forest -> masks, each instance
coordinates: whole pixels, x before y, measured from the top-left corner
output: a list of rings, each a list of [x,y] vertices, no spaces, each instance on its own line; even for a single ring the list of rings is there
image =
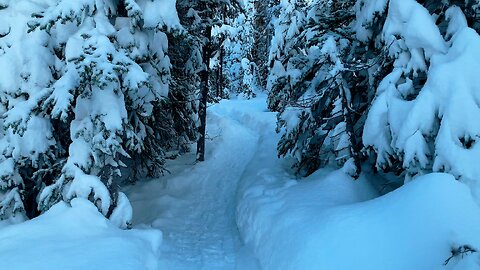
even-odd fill
[[[73,270],[96,269],[155,270],[206,269],[273,270],[480,270],[480,75],[480,0],[0,0],[0,151],[0,269],[25,270]]]

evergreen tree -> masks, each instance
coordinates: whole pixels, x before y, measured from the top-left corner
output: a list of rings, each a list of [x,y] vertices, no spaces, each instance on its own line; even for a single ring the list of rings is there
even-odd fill
[[[159,131],[157,127],[162,125],[170,116],[157,112],[168,95],[170,80],[170,61],[167,55],[167,36],[159,29],[179,27],[178,20],[169,21],[151,11],[159,8],[160,1],[96,1],[92,0],[72,1],[60,0],[53,3],[48,1],[27,12],[23,21],[16,19],[14,32],[5,35],[4,40],[17,38],[14,49],[4,46],[3,65],[19,62],[24,70],[12,75],[23,83],[15,85],[5,85],[2,90],[3,126],[6,131],[2,136],[2,165],[6,170],[3,176],[5,195],[0,207],[3,217],[25,208],[25,201],[38,196],[38,209],[44,211],[60,200],[68,201],[75,197],[88,198],[97,205],[98,209],[121,227],[127,226],[131,217],[131,210],[126,196],[117,190],[122,168],[134,158],[139,167],[135,169],[163,170],[164,144],[156,141],[169,140],[177,133]],[[24,146],[21,138],[36,144],[28,149]],[[17,7],[16,1],[3,10]],[[28,212],[34,212],[29,202]],[[32,20],[24,19],[34,13]],[[23,47],[23,51],[32,53],[18,54]],[[140,157],[144,162],[137,162]]]
[[[240,3],[227,0],[205,0],[189,1],[184,0],[176,2],[182,23],[185,27],[193,46],[190,63],[198,75],[197,79],[200,83],[199,104],[198,110],[199,122],[197,148],[197,161],[205,161],[206,116],[207,112],[207,103],[209,95],[212,91],[210,82],[211,74],[211,69],[210,62],[214,52],[212,38],[212,29],[216,26],[222,25],[221,16],[216,16],[229,6],[240,7]]]
[[[253,17],[254,12],[252,1],[246,2],[242,12],[239,13],[237,17],[229,20],[229,24],[222,25],[218,30],[219,34],[224,36],[225,57],[223,57],[223,71],[229,78],[227,82],[225,91],[229,94],[236,95],[242,95],[247,98],[255,96],[255,93],[259,92],[261,87],[258,80],[258,67],[253,60],[254,41],[253,36],[254,32]]]
[[[51,86],[54,75],[50,71],[55,65],[55,60],[48,47],[49,36],[44,33],[32,33],[27,35],[27,24],[31,14],[46,6],[46,3],[40,3],[36,6],[30,5],[25,5],[25,1],[4,1],[0,10],[0,19],[1,23],[0,34],[0,65],[3,71],[0,75],[0,112],[2,116],[0,120],[4,132],[0,133],[0,218],[7,218],[13,215],[26,213],[30,217],[36,215],[36,205],[35,198],[42,186],[42,178],[47,177],[59,171],[64,162],[56,158],[63,154],[65,150],[57,146],[57,139],[53,131],[53,127],[48,116],[42,115],[37,113],[28,115],[28,121],[8,127],[14,118],[18,119],[24,115],[23,109],[30,110],[37,104],[28,102],[29,98],[39,96],[45,87]]]
[[[274,31],[272,20],[273,20],[275,13],[280,1],[276,0],[253,0],[249,3],[253,4],[253,11],[251,14],[251,20],[253,20],[253,43],[256,46],[252,46],[252,58],[257,68],[257,70],[255,74],[257,83],[262,89],[266,89],[267,80],[269,68],[269,63],[268,61],[270,45]]]
[[[297,159],[295,166],[300,175],[307,175],[324,165],[335,163],[341,165],[350,160],[354,164],[351,176],[358,176],[364,154],[374,154],[377,168],[410,177],[432,171],[446,171],[470,180],[477,171],[467,162],[454,162],[453,157],[467,159],[476,154],[476,126],[464,123],[462,129],[452,123],[465,122],[468,114],[476,115],[475,105],[464,104],[462,108],[457,107],[465,102],[447,105],[440,100],[440,96],[454,101],[450,84],[446,80],[470,85],[474,78],[465,78],[468,74],[456,74],[454,63],[446,63],[446,55],[460,63],[463,56],[476,57],[474,52],[458,53],[459,44],[468,44],[473,48],[477,38],[470,29],[478,29],[477,15],[479,11],[478,1],[402,1],[398,0],[370,1],[317,1],[308,2],[294,1],[281,1],[279,15],[274,21],[275,34],[270,47],[268,88],[269,92],[269,109],[279,112],[279,128],[283,133],[278,148],[280,156],[291,155]],[[475,99],[476,92],[472,90],[461,94],[469,100]],[[434,88],[443,95],[432,94]],[[362,151],[362,138],[367,150]],[[434,82],[445,81],[441,87]],[[457,89],[466,89],[458,84]]]
[[[475,178],[479,171],[470,161],[478,157],[480,147],[476,144],[479,132],[478,126],[473,119],[479,116],[479,106],[475,102],[480,92],[478,88],[477,76],[468,70],[477,70],[480,56],[477,49],[480,44],[479,34],[470,27],[478,27],[475,18],[478,13],[478,3],[474,1],[392,1],[381,1],[375,5],[367,1],[362,1],[357,7],[358,28],[357,33],[361,39],[376,40],[378,45],[388,49],[389,56],[394,62],[393,67],[385,76],[377,88],[376,96],[366,122],[363,139],[364,143],[376,155],[376,168],[386,171],[394,171],[398,174],[405,175],[407,180],[417,175],[434,171],[448,172],[467,181]],[[385,22],[380,33],[370,30],[371,22],[377,17],[383,17]]]
[[[169,35],[169,54],[172,65],[171,73],[172,77],[170,88],[168,103],[168,107],[169,115],[173,116],[171,120],[175,129],[176,135],[171,137],[174,141],[169,142],[168,149],[178,149],[179,154],[189,152],[191,143],[197,139],[198,100],[197,99],[198,93],[197,89],[198,85],[197,71],[199,68],[194,58],[196,56],[192,38],[183,30],[181,31],[175,31]]]
[[[358,177],[361,167],[361,138],[365,112],[368,108],[370,83],[377,76],[376,71],[380,65],[384,65],[380,52],[378,58],[370,59],[363,49],[365,45],[352,38],[353,32],[352,27],[355,16],[354,1],[319,1],[311,3],[302,15],[295,15],[299,18],[305,18],[293,30],[290,24],[288,30],[277,32],[276,39],[272,43],[272,60],[276,58],[281,60],[275,60],[269,76],[270,91],[269,100],[270,110],[280,110],[278,131],[284,130],[278,146],[280,156],[290,155],[296,158],[295,168],[300,175],[309,175],[321,167],[331,164],[344,165],[348,160],[351,164],[350,172],[353,177]],[[283,16],[292,17],[292,10],[285,9]]]
[[[290,58],[299,53],[299,48],[297,45],[298,36],[302,30],[305,22],[305,1],[301,0],[284,0],[278,5],[279,13],[278,17],[273,20],[274,34],[271,42],[269,54],[268,64],[270,68],[266,88],[267,92],[269,93],[268,104],[269,109],[273,111],[279,111],[284,109],[291,100],[287,91],[283,91],[285,87],[289,84],[290,77],[285,75],[285,68]]]

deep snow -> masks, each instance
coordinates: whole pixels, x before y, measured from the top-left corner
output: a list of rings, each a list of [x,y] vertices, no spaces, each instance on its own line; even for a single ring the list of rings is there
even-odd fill
[[[158,270],[158,254],[162,239],[162,233],[157,230],[131,230],[127,231],[119,229],[102,215],[93,204],[86,200],[78,198],[71,201],[71,207],[62,202],[56,205],[43,215],[33,220],[19,224],[7,226],[0,229],[0,269],[23,270],[74,270],[97,269],[147,270]]]
[[[143,181],[125,191],[132,202],[134,213],[134,229],[126,231],[118,229],[101,215],[94,206],[84,199],[74,199],[70,205],[61,202],[39,218],[15,225],[3,225],[0,229],[0,269],[150,269],[229,269],[252,270],[263,269],[398,270],[470,270],[479,269],[479,255],[475,253],[452,259],[447,266],[443,265],[453,248],[468,245],[476,249],[480,247],[480,210],[467,187],[448,174],[432,174],[417,179],[401,188],[380,197],[369,175],[362,175],[358,181],[353,181],[343,170],[323,169],[305,179],[297,180],[292,174],[289,159],[277,159],[275,147],[279,135],[275,133],[276,114],[266,112],[265,96],[248,101],[242,100],[223,101],[209,108],[207,162],[194,164],[194,153],[168,163],[172,173],[160,179]]]
[[[256,270],[255,261],[243,247],[235,222],[236,190],[245,168],[252,158],[258,146],[258,135],[255,129],[248,128],[249,117],[254,117],[257,107],[264,108],[265,99],[257,99],[252,101],[223,101],[209,109],[207,153],[207,162],[195,164],[195,157],[192,153],[168,164],[172,174],[161,179],[138,184],[127,192],[134,209],[134,225],[140,228],[151,227],[161,230],[165,236],[165,244],[162,250],[162,259],[165,263],[165,269],[247,269]]]

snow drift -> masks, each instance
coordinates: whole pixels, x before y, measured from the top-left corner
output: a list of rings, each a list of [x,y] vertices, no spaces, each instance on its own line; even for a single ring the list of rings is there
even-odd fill
[[[241,232],[247,244],[251,245],[264,269],[316,269],[397,270],[480,269],[477,263],[478,257],[475,253],[453,258],[445,268],[444,263],[451,255],[452,250],[464,245],[468,245],[475,248],[480,246],[480,209],[474,201],[468,188],[448,174],[432,174],[424,176],[387,195],[371,200],[366,200],[372,195],[364,178],[355,183],[341,171],[335,171],[328,174],[324,171],[320,171],[305,181],[299,182],[294,181],[274,182],[261,179],[244,191],[239,202],[237,218]]]
[[[160,231],[154,230],[134,230],[126,231],[119,229],[108,220],[88,201],[78,198],[71,201],[71,207],[63,202],[57,204],[40,217],[17,225],[6,226],[0,230],[0,269],[31,270],[54,270],[58,269],[81,270],[90,269],[155,270],[159,269],[157,260],[160,245],[162,241],[162,235]]]

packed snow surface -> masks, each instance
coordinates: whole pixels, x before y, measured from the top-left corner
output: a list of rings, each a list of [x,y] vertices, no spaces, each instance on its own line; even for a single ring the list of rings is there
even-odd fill
[[[139,184],[127,192],[134,209],[134,226],[160,229],[164,233],[165,243],[162,247],[162,259],[165,263],[165,269],[190,269],[195,270],[206,269],[210,270],[219,269],[223,270],[234,269],[257,269],[255,260],[243,246],[235,221],[235,200],[237,185],[242,177],[246,166],[251,160],[258,146],[258,128],[250,125],[256,123],[255,118],[263,115],[265,99],[258,99],[251,101],[236,100],[230,101],[223,101],[209,109],[207,151],[206,155],[207,161],[195,164],[195,154],[187,155],[169,164],[172,174],[158,180]]]
[[[278,159],[275,146],[279,136],[275,131],[276,114],[266,111],[265,96],[250,101],[242,100],[223,101],[209,108],[207,162],[195,163],[195,154],[189,154],[169,163],[171,173],[157,180],[143,181],[125,191],[133,206],[133,230],[120,230],[100,214],[97,209],[84,199],[74,199],[70,204],[60,203],[39,218],[16,225],[8,225],[0,228],[0,269],[170,269],[229,269],[252,270],[262,269],[395,270],[471,270],[480,269],[478,252],[455,257],[444,267],[453,249],[466,245],[478,250],[480,246],[480,210],[467,186],[447,174],[431,174],[418,178],[401,188],[381,197],[370,183],[378,180],[365,173],[356,182],[346,174],[346,170],[323,169],[303,180],[293,177],[289,159]]]

